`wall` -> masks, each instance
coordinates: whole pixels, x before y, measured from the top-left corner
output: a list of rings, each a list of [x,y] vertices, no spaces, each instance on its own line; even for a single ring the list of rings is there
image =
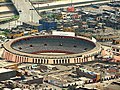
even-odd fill
[[[33,63],[48,64],[59,64],[74,63],[80,63],[84,62],[93,61],[94,60],[94,56],[91,56],[91,55],[87,57],[80,57],[68,58],[70,57],[66,58],[60,59],[62,58],[54,59],[48,59],[50,58],[46,59],[40,58],[36,58],[32,57],[34,58],[30,57],[24,56],[13,54],[5,50],[4,49],[3,56],[2,57],[8,61],[19,62],[19,63],[26,62]]]

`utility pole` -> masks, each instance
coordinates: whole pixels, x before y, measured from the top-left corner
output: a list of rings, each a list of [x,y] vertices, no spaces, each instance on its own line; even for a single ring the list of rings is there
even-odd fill
[[[71,1],[71,7],[72,5],[72,0]]]
[[[31,22],[35,21],[33,19],[33,10],[35,9],[29,9],[30,11],[30,22]]]

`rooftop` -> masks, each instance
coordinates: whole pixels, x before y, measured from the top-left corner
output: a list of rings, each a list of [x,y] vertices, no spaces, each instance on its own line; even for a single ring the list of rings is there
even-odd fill
[[[0,68],[0,73],[3,73],[13,71],[10,69]]]
[[[4,60],[0,61],[0,67],[5,67],[10,66],[18,64],[16,63],[10,62],[2,61]]]

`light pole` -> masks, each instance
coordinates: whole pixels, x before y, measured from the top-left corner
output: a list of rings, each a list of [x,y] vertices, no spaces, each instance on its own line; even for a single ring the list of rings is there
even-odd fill
[[[17,9],[19,8],[18,5],[18,1],[16,0],[15,2]]]
[[[16,6],[18,9],[18,2],[19,1],[15,0],[13,2]]]
[[[35,9],[29,9],[30,11],[30,22],[31,22],[35,21],[33,19],[33,10]]]
[[[71,1],[71,7],[72,5],[72,0]]]

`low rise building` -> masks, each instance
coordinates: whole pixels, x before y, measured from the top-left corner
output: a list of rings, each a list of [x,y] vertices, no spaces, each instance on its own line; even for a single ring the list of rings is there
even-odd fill
[[[99,81],[101,78],[100,73],[96,73],[83,68],[76,68],[76,72],[78,76],[82,77],[86,77],[92,79],[93,79],[94,83],[96,81]]]
[[[16,71],[14,70],[8,69],[0,68],[0,81],[9,80],[11,78],[15,77],[16,75]]]
[[[33,84],[42,84],[43,82],[43,76],[42,76],[38,75],[40,76],[27,77],[26,76],[26,80],[24,80],[25,83],[30,85]]]

